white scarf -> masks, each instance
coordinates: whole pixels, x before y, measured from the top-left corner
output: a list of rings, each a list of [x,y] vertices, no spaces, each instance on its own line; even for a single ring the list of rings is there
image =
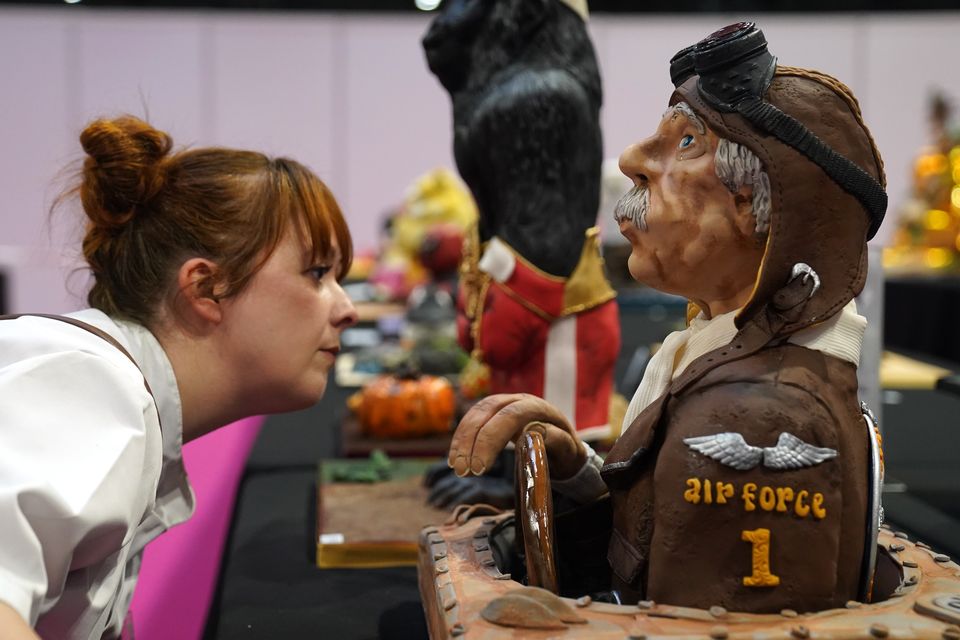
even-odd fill
[[[652,402],[664,393],[672,380],[678,377],[693,360],[713,350],[730,343],[738,331],[734,323],[738,309],[708,320],[701,314],[694,318],[686,329],[669,334],[656,354],[650,359],[641,382],[630,403],[624,418],[623,431],[627,429],[638,415]],[[840,312],[824,322],[790,335],[789,343],[820,351],[858,366],[863,335],[867,324],[866,318],[858,314],[855,301],[851,300]]]

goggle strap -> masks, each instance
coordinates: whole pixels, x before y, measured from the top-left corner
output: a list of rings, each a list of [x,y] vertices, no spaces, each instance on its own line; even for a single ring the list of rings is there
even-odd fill
[[[745,98],[735,106],[737,112],[761,130],[800,152],[816,164],[837,184],[860,201],[871,217],[867,238],[872,239],[879,228],[887,208],[887,194],[879,183],[863,169],[827,145],[800,122],[771,104],[756,98]]]

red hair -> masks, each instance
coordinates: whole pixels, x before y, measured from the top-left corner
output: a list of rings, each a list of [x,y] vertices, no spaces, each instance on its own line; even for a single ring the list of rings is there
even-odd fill
[[[340,277],[345,275],[352,261],[352,241],[340,208],[326,185],[304,165],[288,158],[269,158],[262,153],[222,148],[202,148],[172,152],[172,137],[132,115],[90,122],[79,138],[86,154],[80,184],[63,196],[78,193],[88,219],[82,245],[83,253],[95,279],[87,302],[108,314],[150,324],[162,303],[175,291],[176,273],[183,261],[195,256],[210,259],[218,265],[217,272],[201,286],[223,298],[236,294],[244,288],[269,257],[287,230],[293,228],[312,249],[314,260],[328,259],[334,236],[341,251]]]

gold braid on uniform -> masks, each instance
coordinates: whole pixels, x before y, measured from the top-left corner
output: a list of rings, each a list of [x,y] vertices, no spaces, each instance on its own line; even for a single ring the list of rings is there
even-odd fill
[[[483,311],[483,307],[491,279],[490,275],[480,270],[479,263],[481,250],[478,223],[474,222],[466,231],[463,244],[462,259],[459,268],[459,285],[464,293],[464,313],[470,324],[470,335],[473,342],[473,348],[470,355],[480,365],[483,361],[483,356],[480,344],[480,327]]]

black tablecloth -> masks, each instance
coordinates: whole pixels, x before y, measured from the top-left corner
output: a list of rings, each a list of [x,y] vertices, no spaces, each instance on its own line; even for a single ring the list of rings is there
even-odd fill
[[[885,285],[884,316],[884,344],[886,349],[921,354],[932,359],[960,363],[960,276],[900,276],[887,278]]]

